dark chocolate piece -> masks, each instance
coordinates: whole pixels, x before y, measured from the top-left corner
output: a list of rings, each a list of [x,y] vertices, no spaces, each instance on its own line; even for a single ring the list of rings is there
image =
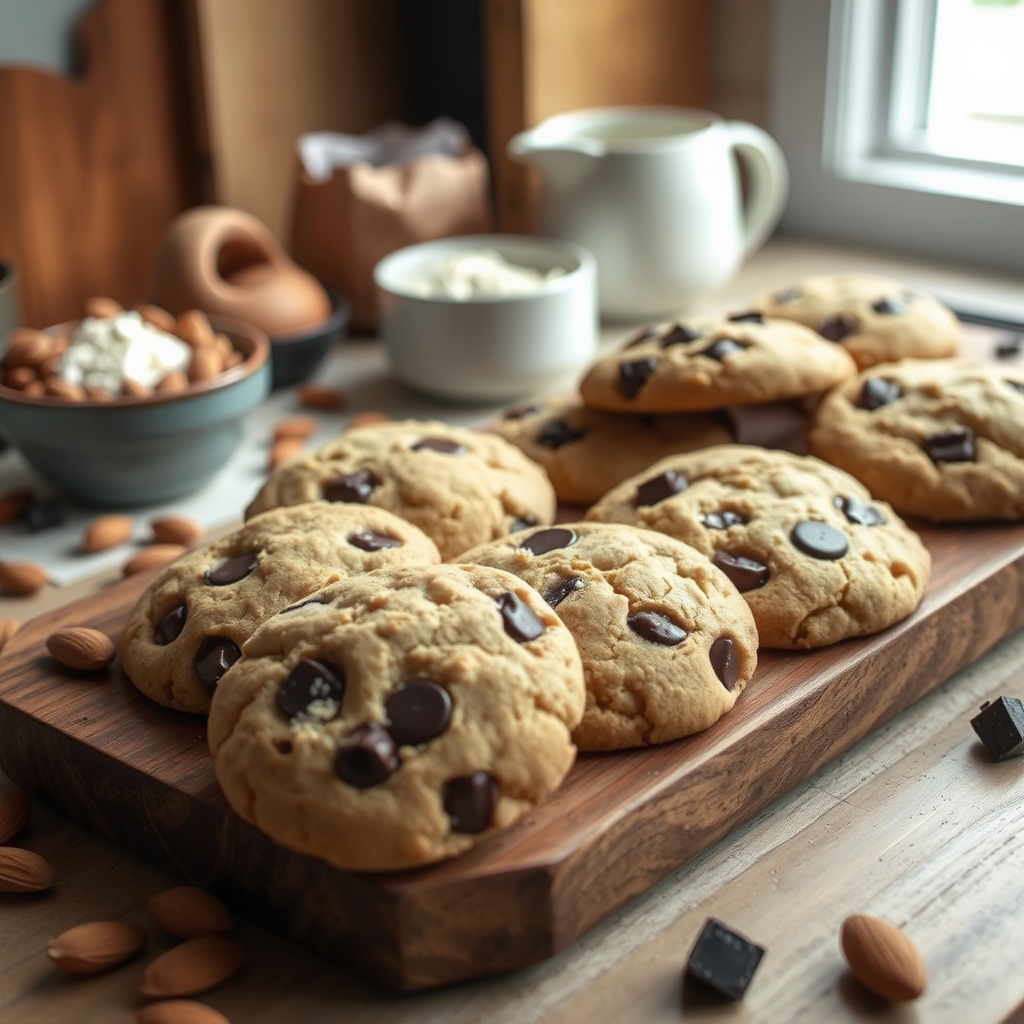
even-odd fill
[[[360,727],[338,742],[334,764],[335,773],[344,781],[357,788],[364,789],[383,783],[399,768],[399,760],[396,746],[389,733],[379,723],[371,722]]]
[[[711,646],[709,650],[709,660],[716,675],[728,691],[732,691],[738,677],[739,669],[739,662],[735,641],[728,637],[718,637]]]
[[[999,337],[996,341],[993,347],[994,355],[998,358],[1008,359],[1018,356],[1024,348],[1024,334],[1006,334]]]
[[[389,720],[388,731],[397,746],[416,745],[427,742],[443,733],[449,725],[452,709],[452,700],[446,689],[431,680],[417,679],[407,683],[389,696],[385,706]]]
[[[653,611],[643,611],[627,617],[627,624],[632,631],[647,641],[664,646],[675,646],[687,638],[688,632],[664,614]]]
[[[729,338],[720,338],[704,349],[697,354],[706,356],[720,362],[724,362],[727,357],[731,355],[745,350],[748,346],[736,340]]]
[[[30,533],[35,533],[62,525],[66,521],[67,515],[66,503],[62,497],[57,496],[42,498],[33,498],[25,508],[24,520]]]
[[[685,476],[673,470],[666,471],[642,483],[637,487],[636,498],[636,506],[652,506],[667,498],[684,491],[689,487],[689,481]]]
[[[768,566],[756,560],[724,551],[717,551],[712,559],[713,563],[726,574],[740,592],[744,592],[758,588],[766,584],[770,576],[770,570]]]
[[[747,523],[748,519],[740,513],[730,510],[723,510],[720,512],[714,512],[706,513],[701,516],[701,521],[703,525],[711,529],[726,529],[735,525],[743,525]]]
[[[950,430],[927,435],[922,442],[922,446],[927,455],[936,463],[973,462],[976,457],[976,446],[973,431],[967,427],[959,427]]]
[[[727,320],[733,322],[750,322],[760,324],[764,324],[764,315],[759,311],[752,310],[728,315]]]
[[[678,324],[674,324],[670,330],[660,339],[660,347],[664,349],[678,344],[682,344],[694,341],[702,337],[702,333],[684,325]]]
[[[467,834],[482,833],[489,825],[500,793],[496,780],[483,771],[464,777],[453,779],[446,783],[443,792],[443,806],[450,819],[452,831]]]
[[[551,450],[556,450],[566,444],[579,440],[586,435],[586,430],[572,428],[564,420],[557,419],[547,422],[536,435],[536,443]]]
[[[585,579],[581,577],[567,577],[554,584],[544,592],[543,597],[550,607],[554,608],[559,605],[568,597],[585,586]]]
[[[495,599],[507,634],[518,642],[527,642],[538,638],[544,633],[545,627],[525,602],[512,592],[505,592]]]
[[[221,586],[233,584],[247,577],[256,567],[258,563],[258,552],[249,552],[222,561],[216,566],[206,570],[205,577],[208,583],[215,586]]]
[[[896,400],[902,396],[902,389],[897,382],[881,377],[874,377],[866,380],[863,385],[856,401],[857,406],[868,411],[873,411]]]
[[[348,542],[354,546],[366,552],[373,552],[402,546],[402,542],[398,539],[369,529],[365,529],[351,534],[348,538]]]
[[[715,919],[708,919],[687,961],[686,972],[687,976],[712,988],[731,999],[742,999],[765,952],[764,948],[743,937]]]
[[[842,511],[848,520],[855,524],[870,527],[885,524],[887,520],[881,509],[873,504],[863,502],[858,499],[846,496],[835,496],[834,501],[835,507]]]
[[[857,321],[851,317],[842,315],[829,318],[822,322],[818,328],[818,333],[830,341],[839,342],[856,332],[858,328]]]
[[[619,391],[624,397],[633,398],[638,394],[657,367],[657,360],[652,357],[620,363],[618,381]]]
[[[194,669],[199,680],[207,690],[212,691],[226,672],[242,656],[239,647],[229,638],[208,635],[199,645],[194,660]]]
[[[537,525],[539,521],[535,518],[514,516],[511,521],[510,528],[510,532],[514,533]]]
[[[641,328],[631,337],[627,341],[622,347],[623,350],[633,347],[652,337],[656,336],[658,332],[658,328],[653,324],[648,324]]]
[[[420,440],[411,446],[413,451],[427,450],[445,454],[451,454],[460,455],[466,452],[465,446],[457,442],[448,439],[427,437]]]
[[[171,609],[156,625],[156,636],[158,644],[167,645],[174,641],[182,632],[187,620],[187,608],[184,603]]]
[[[979,738],[996,761],[1003,760],[1024,753],[1024,702],[1015,697],[1000,696],[994,701],[981,704],[980,713],[971,720],[971,724]]]
[[[907,306],[905,302],[898,298],[892,297],[883,297],[872,304],[872,310],[880,314],[889,315],[900,315],[906,312]]]
[[[842,531],[827,523],[810,520],[798,523],[790,532],[790,540],[799,550],[812,557],[823,560],[835,560],[843,557],[849,551],[849,539]]]
[[[354,503],[366,503],[373,491],[379,484],[377,477],[368,469],[364,468],[348,474],[338,476],[322,484],[322,492],[325,499],[331,501]]]
[[[336,666],[310,658],[301,658],[278,689],[275,700],[278,708],[289,719],[303,717],[326,721],[335,718],[339,712],[345,689],[344,675]]]
[[[571,529],[556,527],[538,531],[523,540],[518,546],[535,555],[541,555],[557,549],[567,548],[576,542],[578,536]]]

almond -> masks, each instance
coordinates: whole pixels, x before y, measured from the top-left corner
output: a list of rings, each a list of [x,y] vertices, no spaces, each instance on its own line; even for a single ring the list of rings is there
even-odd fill
[[[389,421],[391,417],[382,412],[376,411],[367,411],[356,415],[351,418],[346,425],[346,430],[368,425]]]
[[[124,397],[146,397],[151,393],[149,388],[145,385],[130,378],[124,378],[122,382],[121,392]]]
[[[82,386],[86,397],[89,401],[109,402],[113,401],[114,395],[105,388],[86,384]]]
[[[134,520],[128,515],[110,514],[101,516],[95,519],[87,526],[82,538],[81,547],[84,552],[97,552],[109,549],[122,544],[129,540],[134,530]]]
[[[205,313],[197,309],[191,309],[183,312],[178,316],[175,331],[178,336],[193,348],[197,348],[214,345],[215,334]]]
[[[201,524],[188,516],[163,516],[152,519],[149,524],[156,541],[160,543],[183,545],[187,546],[196,542],[202,537],[205,531]]]
[[[20,390],[25,388],[39,379],[39,374],[35,368],[23,365],[13,367],[5,372],[3,380],[5,385]]]
[[[114,299],[103,296],[95,296],[86,300],[84,308],[87,316],[103,319],[113,317],[123,311],[123,307]]]
[[[154,998],[162,998],[193,995],[210,989],[224,982],[238,970],[242,963],[243,953],[241,944],[235,940],[222,936],[207,935],[186,940],[158,957],[147,967],[142,980],[141,990],[144,995]]]
[[[11,789],[0,792],[0,846],[6,845],[20,834],[26,826],[31,816],[31,797],[26,790]]]
[[[271,448],[268,460],[268,468],[272,471],[302,452],[304,445],[302,438],[292,437],[287,437],[274,442]]]
[[[34,498],[33,492],[27,488],[20,488],[6,492],[0,496],[0,523],[10,523],[21,519]]]
[[[175,999],[150,1004],[136,1011],[135,1024],[230,1024],[227,1018],[211,1007],[193,1000]]]
[[[161,394],[182,392],[189,387],[190,382],[187,375],[180,371],[173,371],[161,379],[155,386],[154,391]]]
[[[122,567],[122,571],[125,576],[148,570],[166,566],[186,553],[188,549],[184,545],[178,544],[161,543],[149,545],[126,562]]]
[[[0,892],[13,893],[35,892],[48,889],[52,885],[55,875],[54,870],[47,860],[31,851],[17,847],[3,846],[0,849]]]
[[[8,369],[13,369],[19,367],[36,367],[54,352],[53,342],[46,334],[36,331],[32,331],[9,341],[4,354],[3,365]]]
[[[325,387],[313,385],[307,385],[299,388],[298,395],[299,400],[302,405],[310,408],[331,409],[341,408],[346,402],[345,395],[340,391]]]
[[[211,379],[221,373],[223,368],[223,361],[220,353],[213,345],[195,348],[188,366],[187,374],[190,381],[194,382]]]
[[[173,314],[159,306],[152,304],[141,304],[135,307],[144,322],[168,333],[175,334],[177,322]]]
[[[842,925],[840,941],[843,952],[852,974],[869,990],[884,999],[895,1002],[911,1001],[924,993],[927,981],[926,966],[916,948],[907,936],[896,927],[881,919],[861,914],[846,917]]]
[[[45,569],[33,563],[25,562],[0,562],[0,590],[12,595],[30,595],[35,593],[49,582],[49,576]]]
[[[2,618],[0,621],[0,651],[2,651],[5,645],[20,627],[20,623],[16,620],[12,618]]]
[[[272,439],[276,441],[286,438],[299,438],[305,440],[315,434],[319,425],[317,420],[310,416],[292,416],[278,421],[273,428]]]
[[[84,400],[86,396],[83,388],[77,385],[69,383],[55,375],[50,375],[44,379],[46,394],[75,402]]]
[[[116,652],[115,644],[107,635],[98,630],[87,627],[68,627],[50,634],[46,641],[46,648],[57,661],[69,668],[86,671],[94,671],[108,667],[113,662]]]
[[[148,902],[149,910],[162,928],[175,937],[186,939],[229,931],[233,925],[230,914],[221,901],[204,889],[192,886],[181,886],[166,890],[150,898]]]
[[[69,929],[50,942],[46,953],[56,966],[70,974],[85,975],[101,972],[122,963],[141,950],[148,940],[147,932],[142,927],[119,921],[96,921],[82,924]]]

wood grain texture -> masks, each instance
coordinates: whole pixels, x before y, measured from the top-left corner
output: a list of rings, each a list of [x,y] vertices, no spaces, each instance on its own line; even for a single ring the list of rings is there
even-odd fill
[[[282,849],[225,810],[207,753],[202,720],[166,710],[141,697],[116,668],[90,677],[64,670],[45,654],[45,637],[61,625],[90,625],[115,637],[148,577],[138,576],[25,625],[5,647],[0,693],[1,764],[9,776],[106,835],[198,884],[214,889],[341,963],[354,964],[394,989],[418,989],[534,963],[569,945],[601,920],[724,836],[1024,624],[1024,526],[921,530],[935,560],[934,576],[918,613],[882,634],[803,654],[764,652],[755,677],[732,712],[704,734],[651,749],[581,757],[564,786],[523,820],[464,856],[426,869],[383,876],[353,876]]]

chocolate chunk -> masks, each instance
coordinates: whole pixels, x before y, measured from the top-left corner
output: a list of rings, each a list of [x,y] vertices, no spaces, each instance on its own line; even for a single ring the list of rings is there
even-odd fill
[[[514,516],[511,521],[510,528],[510,532],[514,533],[537,525],[539,521],[535,518]]]
[[[352,503],[366,503],[373,491],[379,484],[377,477],[368,469],[361,469],[352,473],[338,476],[322,484],[322,492],[325,499],[329,501]]]
[[[998,358],[1003,358],[1008,359],[1019,355],[1024,348],[1024,334],[1006,334],[998,338],[993,347],[994,355]]]
[[[801,293],[798,287],[792,286],[777,292],[774,296],[774,301],[778,303],[786,303],[800,298]]]
[[[936,463],[973,462],[976,457],[975,436],[969,427],[960,427],[928,435],[922,440],[922,446],[927,455]]]
[[[518,642],[527,642],[538,638],[544,633],[545,627],[530,608],[518,596],[511,592],[505,592],[495,599],[507,634]]]
[[[258,563],[258,553],[253,551],[221,561],[217,566],[206,571],[205,578],[210,585],[221,586],[236,583],[249,575],[256,567]]]
[[[642,483],[638,486],[636,494],[636,503],[637,507],[654,505],[667,498],[686,490],[689,485],[688,478],[673,470],[666,471]]]
[[[550,607],[554,608],[559,605],[568,597],[585,586],[585,580],[581,577],[568,577],[559,581],[550,587],[544,592],[543,597]]]
[[[621,363],[619,367],[618,382],[619,390],[624,397],[633,398],[638,394],[657,367],[657,360],[653,357]]]
[[[465,446],[457,442],[448,439],[440,438],[431,438],[427,437],[420,440],[411,446],[413,451],[427,450],[445,454],[453,454],[460,455],[466,452]]]
[[[861,389],[856,402],[857,406],[868,411],[873,411],[896,400],[902,396],[903,390],[897,382],[881,377],[867,378]]]
[[[442,734],[449,725],[452,709],[452,700],[447,690],[433,681],[418,679],[409,682],[390,696],[385,705],[389,720],[388,730],[396,745],[417,745],[428,741]]]
[[[358,728],[339,742],[334,762],[335,773],[344,781],[357,788],[364,789],[383,783],[399,768],[399,761],[397,749],[391,736],[379,723],[371,722]]]
[[[491,775],[481,771],[468,776],[453,779],[446,783],[443,792],[443,806],[450,819],[452,831],[467,834],[481,833],[489,826],[499,795],[498,783]]]
[[[830,341],[839,342],[856,332],[858,328],[857,321],[850,316],[840,315],[824,320],[818,328],[818,333]]]
[[[541,412],[544,407],[539,403],[529,402],[519,404],[506,409],[503,413],[503,419],[520,419],[533,414]]]
[[[580,439],[586,435],[586,429],[573,429],[564,420],[556,419],[546,423],[536,435],[536,442],[540,445],[549,449],[554,450]]]
[[[870,527],[885,524],[887,520],[881,509],[875,505],[847,496],[835,496],[834,505],[843,512],[847,520],[858,525]]]
[[[373,552],[402,546],[402,542],[398,539],[369,529],[365,529],[352,534],[347,538],[349,543],[358,548],[367,552]]]
[[[541,555],[551,551],[571,546],[576,542],[577,536],[573,530],[556,527],[542,530],[531,535],[521,542],[519,546],[535,555]]]
[[[971,724],[978,736],[994,759],[999,761],[1024,753],[1024,702],[1015,697],[1000,696],[994,701],[982,704],[978,715],[971,720]]]
[[[736,340],[729,338],[720,338],[704,349],[697,354],[706,356],[722,363],[729,356],[738,352],[745,350],[748,346]]]
[[[691,342],[696,340],[703,336],[701,332],[681,324],[674,324],[670,330],[660,339],[660,347],[663,349],[676,345]]]
[[[727,320],[733,322],[750,322],[760,324],[764,324],[764,317],[761,312],[752,310],[728,315]]]
[[[738,677],[739,669],[739,662],[735,641],[728,637],[718,637],[711,646],[709,650],[709,659],[714,672],[727,690],[732,691]]]
[[[712,559],[713,563],[725,573],[739,591],[744,592],[756,589],[766,584],[770,576],[770,570],[768,566],[756,560],[724,551],[717,551]]]
[[[174,641],[183,631],[187,618],[187,608],[184,603],[173,608],[157,623],[156,630],[157,642],[162,645],[166,645]]]
[[[345,691],[345,681],[343,673],[336,666],[309,658],[301,658],[276,692],[276,705],[288,719],[305,718],[328,721],[336,717],[340,710],[341,701]]]
[[[228,638],[208,635],[200,644],[194,659],[194,671],[204,687],[211,691],[215,688],[221,678],[240,657],[241,653],[238,646]]]
[[[823,560],[835,560],[843,557],[849,551],[849,542],[845,533],[827,523],[816,521],[802,521],[791,530],[790,539],[794,546],[812,557]]]
[[[43,498],[33,498],[25,508],[24,520],[30,533],[35,533],[62,525],[67,519],[67,509],[64,499],[58,496]]]
[[[893,297],[883,297],[872,304],[872,309],[879,314],[892,315],[900,315],[906,312],[908,306],[901,299]]]
[[[708,919],[687,961],[686,974],[693,979],[712,988],[731,999],[742,999],[766,950],[733,931],[716,919]]]
[[[627,624],[632,631],[644,639],[656,644],[667,646],[674,646],[686,639],[689,633],[663,613],[651,611],[643,611],[627,617]]]
[[[726,529],[735,525],[743,525],[747,523],[748,519],[740,513],[730,510],[722,510],[724,511],[706,513],[701,516],[701,521],[703,525],[711,529]]]
[[[633,347],[652,337],[656,336],[658,332],[658,328],[652,324],[648,324],[640,329],[623,345],[622,350]]]

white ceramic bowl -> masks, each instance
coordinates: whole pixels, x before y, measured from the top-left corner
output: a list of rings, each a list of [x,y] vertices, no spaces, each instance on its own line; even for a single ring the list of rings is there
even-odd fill
[[[407,385],[435,396],[462,401],[506,401],[545,389],[560,377],[589,365],[596,353],[598,322],[595,261],[588,251],[568,241],[515,235],[474,235],[440,239],[405,247],[383,258],[375,267],[379,329],[395,378]],[[417,295],[417,285],[437,262],[458,253],[494,249],[509,263],[546,273],[557,266],[565,272],[525,293],[506,295],[478,295],[465,299]]]

